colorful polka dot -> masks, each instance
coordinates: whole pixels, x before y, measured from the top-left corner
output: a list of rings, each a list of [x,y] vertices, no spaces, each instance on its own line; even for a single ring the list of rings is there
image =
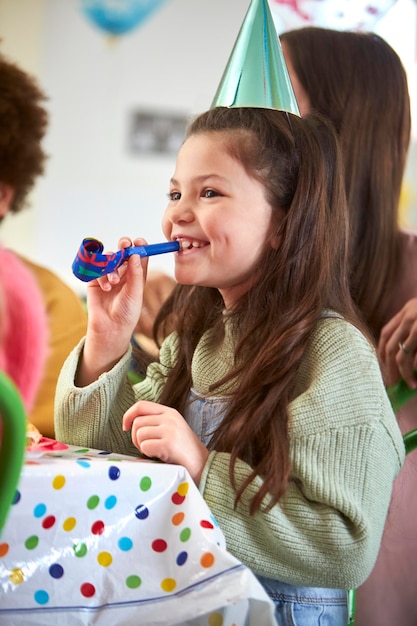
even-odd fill
[[[172,578],[166,578],[161,581],[161,587],[163,591],[168,592],[168,593],[173,591],[176,587],[176,581]]]
[[[179,485],[177,489],[178,494],[182,496],[186,496],[188,492],[189,488],[189,484],[188,482],[184,482]]]
[[[49,594],[44,590],[39,590],[35,592],[34,597],[36,603],[40,605],[44,605],[48,603],[49,601]]]
[[[77,523],[75,518],[73,517],[68,517],[63,523],[62,527],[65,532],[69,532],[73,530],[75,528],[76,524]]]
[[[135,515],[138,519],[142,520],[146,519],[149,515],[149,511],[147,507],[145,505],[141,504],[136,507],[135,511]]]
[[[115,466],[111,466],[108,471],[108,475],[111,481],[112,480],[113,481],[119,479],[121,472],[119,467]]]
[[[104,533],[105,527],[105,526],[103,522],[104,521],[98,520],[91,526],[91,531],[93,535],[100,535]]]
[[[136,575],[131,575],[126,578],[126,586],[131,589],[136,589],[140,586],[142,582],[140,577]]]
[[[20,568],[16,568],[11,571],[9,578],[10,582],[15,585],[19,585],[23,583],[25,579],[23,572]]]
[[[65,484],[66,480],[64,476],[62,475],[58,475],[53,479],[52,484],[52,485],[55,490],[59,490],[63,488]]]
[[[185,496],[183,496],[178,493],[174,493],[171,498],[172,502],[176,505],[180,505],[184,502],[185,498]]]
[[[176,560],[177,565],[181,566],[185,564],[188,558],[188,556],[187,552],[183,551],[184,552],[180,552],[177,557]]]
[[[90,598],[94,596],[96,592],[95,586],[93,584],[89,583],[83,583],[80,588],[81,595],[87,598]]]
[[[156,552],[160,553],[165,551],[167,548],[167,543],[165,540],[161,539],[157,539],[152,542],[152,549]]]
[[[24,545],[25,545],[26,549],[31,550],[35,549],[37,546],[39,542],[39,537],[35,535],[34,535],[27,538]]]
[[[117,502],[117,500],[116,496],[112,495],[106,498],[104,505],[107,510],[111,510],[112,509],[116,506]]]
[[[89,460],[87,459],[78,459],[77,462],[77,464],[86,469],[90,468],[91,466],[91,464]]]
[[[84,557],[87,553],[88,552],[87,545],[84,543],[78,543],[73,545],[73,550],[76,557]]]
[[[208,552],[204,554],[203,554],[200,560],[200,563],[203,568],[209,568],[213,566],[215,559],[213,554]]]
[[[173,515],[171,520],[173,525],[177,526],[181,524],[184,521],[185,515],[183,512],[180,512]]]
[[[208,618],[208,626],[222,626],[224,625],[224,621],[223,617],[220,613],[216,612],[217,613],[212,613]]]
[[[189,540],[191,536],[191,529],[187,527],[182,530],[180,534],[180,540],[183,542],[185,542]]]
[[[61,578],[62,577],[64,573],[64,569],[63,568],[60,564],[56,563],[52,565],[51,565],[49,569],[49,573],[52,578],[57,579]]]
[[[213,526],[219,528],[219,525],[216,519],[213,515],[211,515],[211,519],[213,523]]]
[[[123,537],[118,540],[118,544],[119,548],[123,551],[128,551],[132,549],[133,545],[133,541],[128,537]]]
[[[149,476],[145,476],[141,478],[140,485],[140,489],[145,492],[149,490],[150,489],[152,485],[152,481],[150,477]]]
[[[55,516],[51,515],[45,518],[42,523],[42,527],[45,529],[49,529],[53,527],[56,521],[56,520]]]
[[[44,503],[40,503],[36,505],[33,512],[35,518],[40,518],[44,516],[46,512],[46,506]]]
[[[209,529],[213,529],[214,527],[212,523],[208,520],[201,520],[200,522],[200,526],[203,528]]]
[[[6,556],[9,550],[9,544],[7,543],[0,543],[0,558]]]
[[[98,505],[100,501],[100,498],[96,495],[92,495],[87,501],[87,508],[90,510],[94,510]]]
[[[113,561],[113,559],[110,553],[105,551],[98,554],[97,559],[98,563],[103,567],[107,567],[111,565]]]

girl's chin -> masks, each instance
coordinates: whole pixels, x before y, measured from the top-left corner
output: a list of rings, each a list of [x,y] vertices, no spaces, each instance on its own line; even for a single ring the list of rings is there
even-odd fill
[[[192,285],[197,284],[194,277],[184,272],[179,271],[179,272],[176,271],[174,275],[175,275],[175,279],[179,284],[186,285]]]
[[[211,287],[214,285],[206,283],[208,281],[200,280],[195,275],[191,275],[187,272],[175,271],[175,278],[176,282],[182,285]]]

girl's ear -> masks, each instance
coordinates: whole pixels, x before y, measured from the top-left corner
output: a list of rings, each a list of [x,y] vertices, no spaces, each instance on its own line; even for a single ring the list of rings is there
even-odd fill
[[[273,249],[276,250],[278,249],[280,242],[280,237],[278,236],[272,236],[270,240],[270,244]]]
[[[9,210],[13,200],[14,194],[14,190],[9,184],[0,182],[0,218],[5,217]]]

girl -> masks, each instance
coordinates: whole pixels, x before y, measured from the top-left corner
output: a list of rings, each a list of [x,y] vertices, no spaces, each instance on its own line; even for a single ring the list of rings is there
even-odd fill
[[[159,362],[150,365],[145,379],[133,387],[127,380],[131,352],[130,341],[141,307],[147,260],[134,256],[118,271],[88,285],[89,323],[85,340],[72,352],[62,370],[56,395],[56,425],[58,437],[65,442],[151,457],[185,466],[220,524],[230,552],[254,571],[276,604],[278,624],[318,624],[320,618],[339,626],[347,624],[346,591],[368,577],[376,558],[394,480],[404,460],[403,441],[383,386],[375,351],[362,331],[349,295],[346,256],[348,229],[342,169],[334,131],[317,115],[303,118],[277,110],[217,107],[193,121],[178,156],[163,222],[165,237],[181,242],[174,273],[178,283],[166,307],[164,321],[176,327],[162,344]],[[121,247],[133,244],[126,238],[119,241]]]

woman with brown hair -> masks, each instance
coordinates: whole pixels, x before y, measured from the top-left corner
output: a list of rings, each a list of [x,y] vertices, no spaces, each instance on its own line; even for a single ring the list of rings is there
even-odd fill
[[[312,27],[282,33],[280,40],[302,116],[315,110],[331,120],[339,136],[345,164],[345,182],[351,226],[350,245],[351,293],[378,345],[380,361],[386,385],[392,385],[402,376],[413,388],[417,381],[412,374],[417,339],[413,339],[413,321],[417,316],[416,306],[417,284],[415,269],[417,265],[417,235],[400,228],[398,216],[400,194],[410,139],[410,101],[405,71],[397,54],[382,38],[373,33],[346,32]],[[392,502],[377,563],[369,578],[357,591],[357,626],[414,626],[417,622],[417,605],[415,601],[417,545],[415,521],[417,515],[416,466],[410,456],[395,484]],[[396,413],[403,434],[417,426],[417,400],[412,400]]]

